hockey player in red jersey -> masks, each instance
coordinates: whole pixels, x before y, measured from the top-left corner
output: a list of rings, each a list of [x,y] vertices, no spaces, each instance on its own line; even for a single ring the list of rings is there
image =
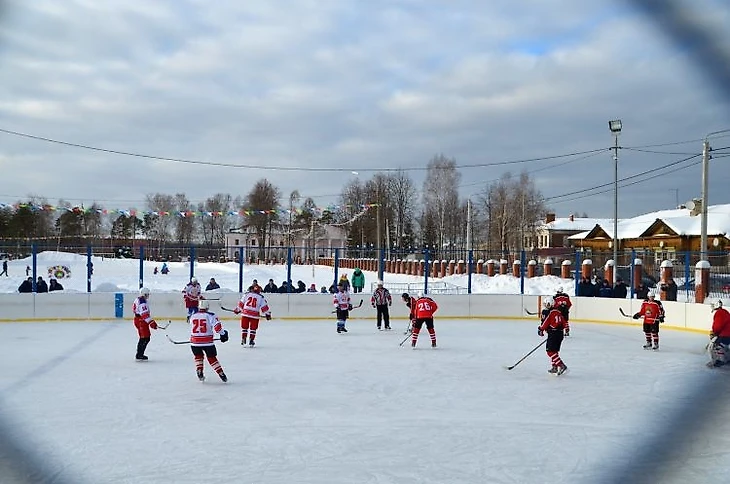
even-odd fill
[[[541,316],[542,322],[538,328],[538,335],[542,337],[547,332],[546,352],[551,361],[552,366],[548,373],[557,375],[561,375],[567,371],[567,367],[560,357],[559,353],[564,336],[564,332],[567,325],[562,313],[555,305],[554,300],[551,296],[546,296],[543,301],[544,309]]]
[[[554,305],[560,310],[565,320],[565,327],[564,336],[570,336],[569,313],[572,303],[569,296],[564,292],[562,287],[558,287],[555,296],[553,297],[554,301]]]
[[[188,321],[192,314],[196,312],[198,308],[198,304],[201,298],[201,287],[196,278],[192,277],[189,282],[182,291],[185,305],[188,315]]]
[[[250,290],[244,294],[234,311],[237,314],[241,314],[241,324],[242,334],[241,345],[246,345],[248,336],[248,342],[250,347],[254,347],[260,317],[263,314],[267,320],[271,320],[271,311],[265,298],[261,293],[261,287],[257,284],[251,286]]]
[[[199,380],[204,382],[204,356],[207,357],[208,362],[223,382],[227,382],[227,377],[222,368],[217,358],[217,351],[214,341],[214,333],[219,333],[221,343],[227,342],[229,337],[227,330],[224,329],[218,317],[213,312],[208,312],[209,306],[209,300],[199,300],[198,311],[190,316],[190,343],[196,367],[196,373]]]
[[[157,323],[151,316],[148,300],[150,296],[150,291],[147,287],[142,287],[139,292],[139,296],[135,300],[132,306],[132,311],[134,315],[134,325],[137,330],[139,338],[137,343],[136,360],[141,361],[145,361],[149,358],[144,354],[147,346],[151,338],[151,334],[150,329],[158,329]]]
[[[726,364],[727,351],[730,344],[730,313],[724,308],[721,299],[712,304],[713,317],[712,330],[710,334],[711,343],[710,348],[711,361],[706,365],[709,367],[720,367]]]
[[[646,344],[642,347],[647,350],[651,349],[655,350],[659,350],[659,325],[664,322],[664,309],[660,302],[655,300],[655,290],[652,289],[643,303],[639,311],[633,315],[633,319],[637,320],[643,317],[643,328]]]
[[[433,316],[438,309],[437,303],[432,299],[419,293],[418,298],[412,305],[411,310],[414,319],[412,335],[412,348],[415,350],[419,333],[423,325],[425,324],[429,333],[432,347],[436,349],[436,337]]]

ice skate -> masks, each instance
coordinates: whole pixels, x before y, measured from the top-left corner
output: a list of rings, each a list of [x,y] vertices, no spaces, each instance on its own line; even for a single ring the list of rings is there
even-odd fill
[[[201,381],[201,382],[205,380],[205,377],[202,369],[199,369],[196,371],[198,379]]]
[[[343,333],[347,333],[349,331],[344,327],[342,327],[341,330]]]
[[[224,382],[228,382],[226,374],[224,372],[220,372],[219,375],[220,379]]]
[[[645,350],[649,350],[652,349],[652,344],[651,342],[647,342],[643,347]]]
[[[137,355],[136,358],[137,361],[147,361],[148,359],[148,357],[144,355]]]
[[[566,365],[564,363],[557,368],[556,376],[559,376],[563,374],[568,371],[568,369]]]
[[[246,338],[242,338],[241,343],[242,346],[244,346],[248,343],[247,342]]]
[[[342,332],[342,328],[341,327],[337,327],[337,333],[341,333]]]
[[[431,347],[434,348],[438,347],[437,346],[436,341],[432,341],[431,343]]]
[[[652,348],[652,349],[656,351],[657,350],[659,350],[659,344],[657,343],[655,343]]]
[[[557,374],[558,370],[558,367],[555,365],[553,365],[547,372],[550,374]]]
[[[391,327],[390,326],[386,326],[385,329],[386,330],[391,330]]]
[[[252,348],[255,346],[255,343],[252,339],[249,343],[249,347]]]

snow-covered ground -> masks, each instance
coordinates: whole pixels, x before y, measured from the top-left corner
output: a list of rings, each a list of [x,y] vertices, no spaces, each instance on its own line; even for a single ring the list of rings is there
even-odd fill
[[[116,259],[92,257],[93,271],[91,282],[91,292],[135,292],[139,286],[139,259]],[[48,282],[50,269],[62,266],[69,269],[71,275],[58,280],[67,292],[87,292],[86,268],[87,260],[85,255],[49,251],[37,254],[37,273]],[[154,274],[154,267],[161,269],[162,263],[146,261],[144,265],[144,284],[154,292],[179,292],[189,280],[190,264],[182,262],[169,262],[170,274]],[[237,292],[239,285],[239,265],[235,263],[197,262],[194,267],[194,273],[204,289],[211,277],[215,278],[221,287],[220,292]],[[520,279],[509,275],[499,275],[492,277],[474,274],[472,278],[472,292],[479,294],[520,294]],[[292,265],[291,278],[294,284],[301,279],[308,289],[313,282],[319,290],[323,286],[329,288],[334,281],[334,268],[326,266]],[[287,265],[255,265],[244,265],[244,289],[255,279],[263,286],[272,278],[278,287],[287,277]],[[553,276],[544,276],[525,280],[525,295],[555,294],[557,287],[563,287],[566,293],[574,295],[574,282]],[[17,292],[18,287],[26,277],[26,267],[32,264],[31,258],[9,261],[9,277],[0,276],[0,293]],[[385,284],[423,284],[424,277],[386,273],[384,278]],[[442,278],[429,278],[430,283],[441,281],[464,288],[468,287],[468,275],[455,275]],[[377,272],[363,271],[365,275],[365,292],[370,292],[370,285],[377,280]],[[353,269],[339,269],[339,275],[346,274],[351,281]]]
[[[239,346],[237,326],[230,324],[231,342],[218,344],[219,358],[231,381],[224,385],[206,366],[207,382],[198,383],[189,346],[170,344],[160,331],[154,332],[146,363],[134,362],[136,334],[130,322],[0,324],[4,366],[0,376],[0,448],[7,457],[9,446],[18,452],[14,459],[0,459],[2,476],[26,464],[41,472],[43,465],[52,477],[19,482],[114,484],[259,483],[264,484],[423,483],[566,483],[713,482],[727,473],[727,411],[722,407],[711,417],[718,429],[694,433],[702,427],[696,424],[675,440],[655,441],[675,429],[684,429],[681,416],[707,402],[707,394],[696,396],[697,385],[711,377],[722,385],[728,375],[704,368],[706,336],[668,331],[662,332],[660,352],[643,351],[643,335],[638,327],[573,324],[573,336],[564,343],[562,355],[571,371],[559,378],[547,375],[548,360],[542,347],[512,371],[505,370],[541,341],[532,322],[500,321],[452,321],[436,319],[439,348],[433,351],[423,336],[416,351],[400,345],[405,323],[399,319],[391,332],[377,332],[373,320],[350,321],[348,334],[336,334],[334,321],[262,321],[255,350]],[[173,338],[185,339],[186,324],[173,322],[168,331]],[[668,449],[679,449],[671,464],[659,460]]]

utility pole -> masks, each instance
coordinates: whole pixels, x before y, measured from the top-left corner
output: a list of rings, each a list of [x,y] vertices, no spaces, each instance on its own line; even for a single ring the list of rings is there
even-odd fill
[[[710,154],[710,148],[709,141],[706,137],[703,142],[702,163],[702,192],[701,196],[702,200],[701,215],[701,255],[700,260],[707,261],[708,239],[707,233],[708,203],[708,177]]]
[[[377,260],[377,266],[378,278],[381,274],[381,259],[379,254],[381,245],[381,211],[380,194],[379,196],[380,190],[379,191],[381,179],[377,179],[376,190],[376,204],[377,202],[376,211],[376,233],[377,241],[375,245],[375,253]]]

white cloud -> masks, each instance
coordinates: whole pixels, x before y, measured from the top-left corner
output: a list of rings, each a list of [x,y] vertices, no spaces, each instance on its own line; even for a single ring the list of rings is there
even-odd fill
[[[365,167],[422,166],[437,152],[467,164],[544,156],[611,145],[606,120],[621,116],[626,127],[621,140],[626,146],[701,137],[706,132],[729,126],[727,103],[708,90],[687,53],[674,50],[641,15],[607,0],[592,2],[490,2],[484,5],[463,1],[327,1],[216,3],[197,1],[134,2],[77,0],[73,2],[11,2],[5,22],[0,22],[0,57],[4,89],[0,95],[0,127],[105,148],[179,158],[268,166],[340,167],[357,171]],[[197,201],[220,191],[243,196],[257,179],[267,177],[286,194],[297,187],[305,196],[337,193],[345,175],[277,172],[183,165],[84,151],[0,134],[0,154],[5,172],[16,181],[12,194],[46,193],[72,200],[141,200],[149,192],[186,193]],[[539,188],[549,196],[613,180],[609,155],[558,168],[561,173],[568,170],[575,185],[559,187],[550,171],[536,173]],[[674,203],[673,191],[644,208],[640,194],[650,183],[622,190],[628,215]],[[554,206],[559,213],[577,208],[599,217],[612,214],[610,194]],[[621,170],[625,175],[670,162],[673,157],[623,152]],[[682,172],[661,182],[690,194],[700,182]],[[463,170],[465,182],[496,180],[503,168]],[[545,167],[547,163],[509,167],[512,171]],[[48,178],[26,173],[29,161]],[[464,194],[479,190],[471,184]],[[728,17],[723,9],[714,18]],[[317,199],[324,204],[335,198]]]

